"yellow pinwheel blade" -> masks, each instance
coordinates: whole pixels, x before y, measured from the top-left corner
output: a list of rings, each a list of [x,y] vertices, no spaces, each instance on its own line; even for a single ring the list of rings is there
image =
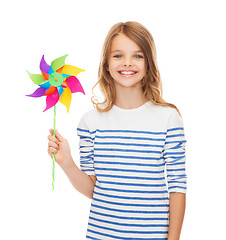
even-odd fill
[[[62,104],[66,106],[67,110],[68,113],[69,111],[70,106],[71,102],[72,96],[70,89],[68,88],[69,87],[65,88],[59,100]]]
[[[63,70],[62,68],[61,74],[63,74],[63,73],[75,76],[77,76],[78,73],[86,71],[82,69],[71,65],[64,65]]]

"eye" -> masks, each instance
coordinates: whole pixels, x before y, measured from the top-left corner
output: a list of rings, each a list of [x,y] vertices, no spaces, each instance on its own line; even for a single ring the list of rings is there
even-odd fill
[[[116,55],[113,57],[118,58],[122,57],[120,56],[122,55]]]
[[[143,58],[143,56],[138,54],[134,56],[136,57],[135,58],[139,59]],[[115,58],[121,58],[123,56],[119,54],[112,56]]]
[[[135,57],[139,59],[142,58],[144,57],[138,54],[135,56]]]

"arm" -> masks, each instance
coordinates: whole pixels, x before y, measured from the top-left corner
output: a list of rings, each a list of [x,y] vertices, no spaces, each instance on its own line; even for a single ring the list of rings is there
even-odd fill
[[[77,130],[77,135],[79,136],[79,140],[80,160],[80,167],[81,171],[82,171],[88,175],[90,179],[91,179],[95,186],[97,177],[96,179],[94,164],[94,147],[95,131],[90,131],[87,123],[85,119],[86,114],[81,119],[78,125]]]
[[[89,176],[92,180],[94,182],[94,186],[96,183],[96,179],[97,179],[95,175],[89,175]]]
[[[187,177],[185,163],[186,161],[185,144],[186,143],[184,131],[183,122],[176,110],[173,110],[168,120],[166,139],[164,149],[164,157],[166,165],[167,180],[168,184],[169,200],[169,221],[168,240],[179,240],[185,211],[185,205],[187,186]]]
[[[185,212],[186,200],[186,194],[178,192],[172,192],[170,193],[169,208],[169,225],[168,236],[168,240],[179,240],[184,217]]]
[[[92,199],[93,195],[94,188],[95,184],[91,177],[92,176],[89,176],[84,172],[77,167],[72,158],[70,154],[68,157],[68,159],[70,161],[63,161],[68,164],[61,164],[60,166],[67,176],[75,189],[87,197],[91,199]]]

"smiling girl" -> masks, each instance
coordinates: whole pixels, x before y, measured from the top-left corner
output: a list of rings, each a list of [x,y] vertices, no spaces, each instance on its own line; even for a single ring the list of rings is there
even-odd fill
[[[166,102],[161,96],[162,90],[161,80],[156,60],[156,53],[154,41],[149,31],[142,25],[136,22],[119,23],[114,25],[110,30],[104,42],[99,70],[99,80],[94,86],[98,84],[105,98],[104,102],[100,103],[92,98],[95,108],[86,112],[81,118],[77,128],[77,133],[80,138],[79,144],[80,150],[80,170],[76,165],[72,158],[67,140],[56,131],[56,137],[52,136],[54,131],[50,129],[48,152],[51,157],[55,151],[56,161],[67,175],[75,189],[92,200],[87,228],[86,239],[104,240],[123,239],[133,240],[142,239],[158,239],[179,240],[185,211],[186,188],[187,176],[185,168],[185,139],[183,123],[180,112],[174,104]]]

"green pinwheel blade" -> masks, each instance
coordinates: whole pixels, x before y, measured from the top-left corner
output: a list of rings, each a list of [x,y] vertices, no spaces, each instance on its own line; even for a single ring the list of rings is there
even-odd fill
[[[43,78],[41,74],[31,74],[27,69],[27,72],[30,78],[34,83],[38,85],[42,84],[46,82]]]
[[[51,62],[51,66],[54,71],[55,71],[60,68],[64,66],[65,64],[65,60],[68,55],[69,54],[65,55],[56,59]]]

